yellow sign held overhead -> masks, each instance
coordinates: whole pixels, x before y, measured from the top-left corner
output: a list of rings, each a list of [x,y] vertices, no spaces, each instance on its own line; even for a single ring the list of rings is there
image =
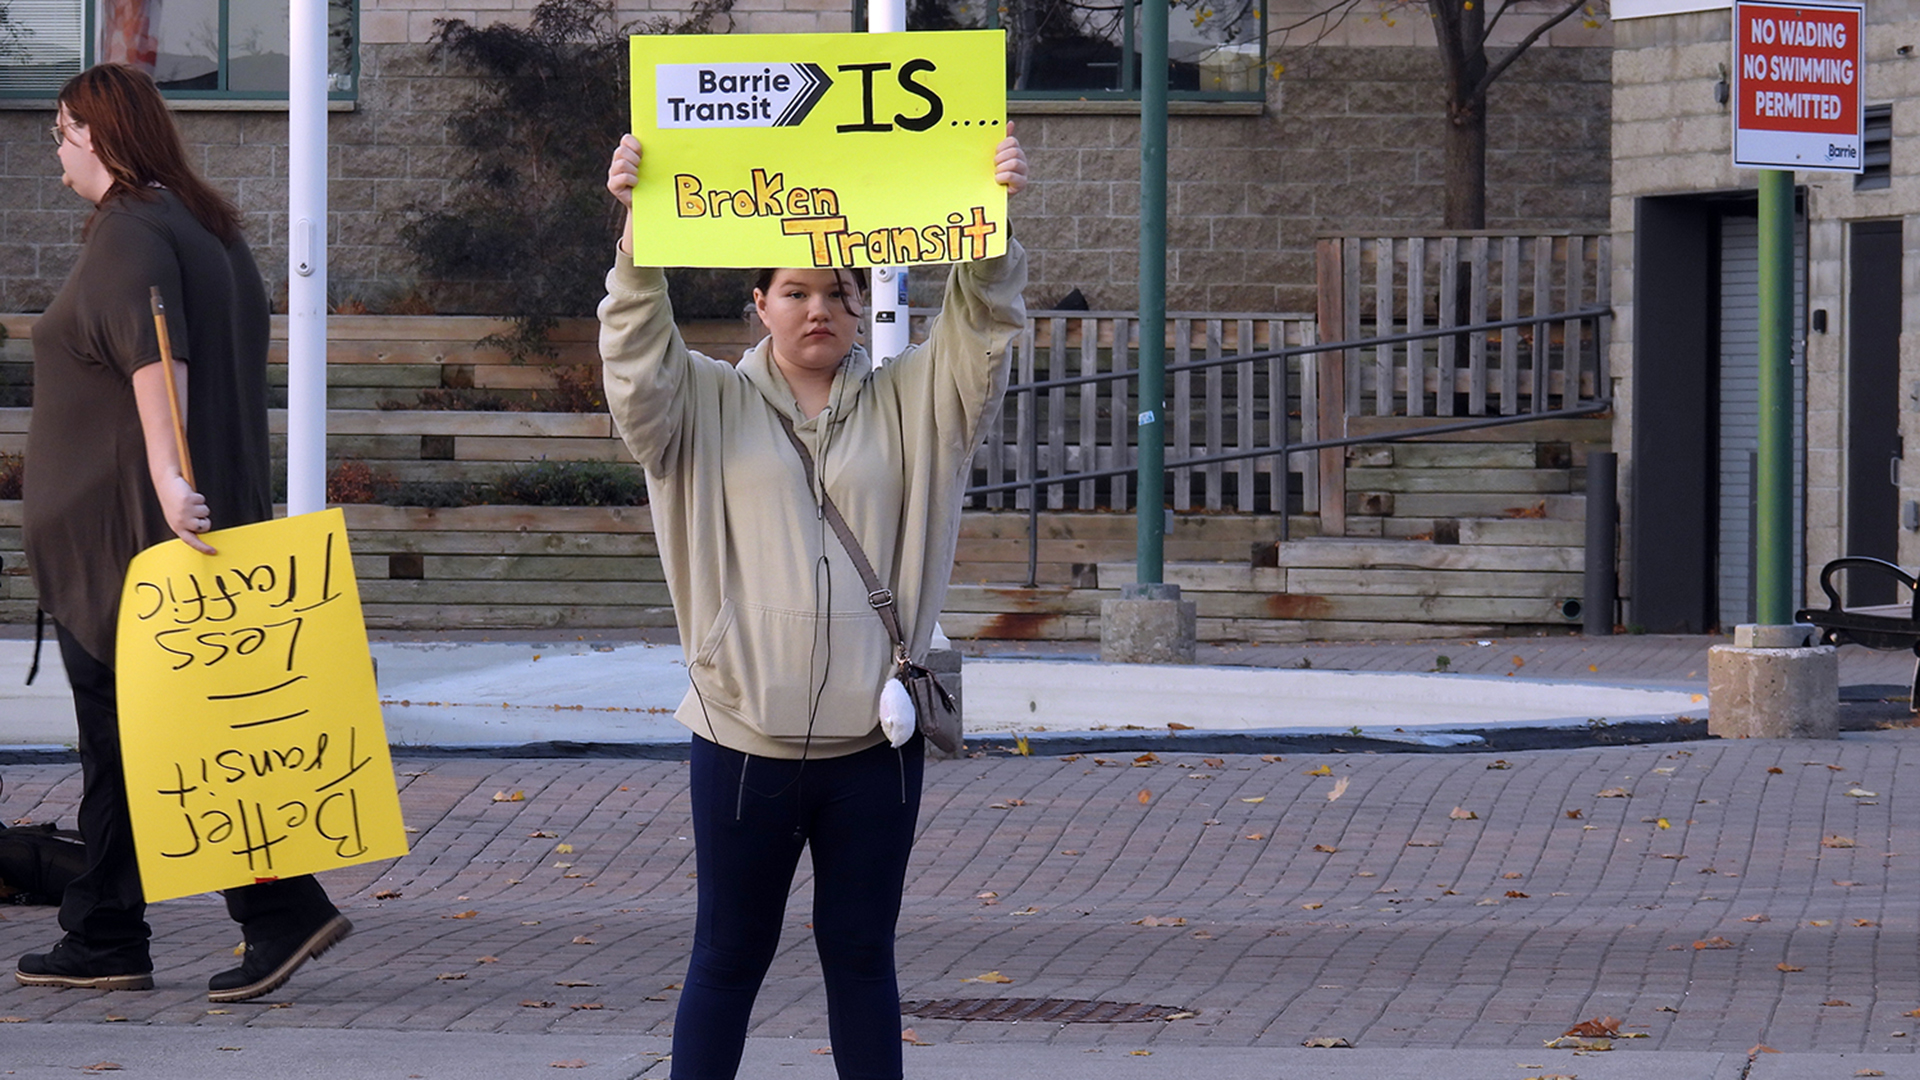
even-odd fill
[[[138,863],[146,900],[154,901],[405,855],[406,840],[341,510],[332,510],[204,534],[219,555],[206,556],[173,539],[136,556],[126,577],[117,629],[116,662],[121,740]]]
[[[1006,191],[993,179],[993,151],[1006,132],[1004,35],[999,30],[881,34],[634,36],[631,41],[633,131],[644,146],[633,202],[636,265],[727,267],[850,267],[962,262],[997,257],[1006,251]]]

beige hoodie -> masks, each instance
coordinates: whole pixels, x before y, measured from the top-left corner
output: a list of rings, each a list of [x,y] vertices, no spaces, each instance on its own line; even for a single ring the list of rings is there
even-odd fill
[[[827,409],[805,420],[764,339],[735,366],[689,351],[674,325],[663,273],[616,260],[599,313],[608,407],[631,453],[646,470],[653,522],[693,686],[675,714],[692,731],[731,749],[777,758],[842,756],[877,745],[877,698],[892,668],[892,646],[852,562],[826,522],[776,414],[784,413],[815,456],[819,475],[896,602],[913,657],[924,658],[948,585],[971,456],[1006,389],[1010,340],[1024,329],[1025,252],[1011,239],[1007,257],[955,266],[926,341],[874,372],[858,346],[835,378]]]

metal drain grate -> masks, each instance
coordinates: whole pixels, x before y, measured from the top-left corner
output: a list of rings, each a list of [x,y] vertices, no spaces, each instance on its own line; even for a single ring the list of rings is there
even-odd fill
[[[1094,1000],[1015,998],[945,998],[936,1000],[902,1001],[901,1014],[926,1019],[973,1021],[1080,1023],[1123,1023],[1165,1020],[1177,1014],[1194,1015],[1194,1011],[1172,1006]]]

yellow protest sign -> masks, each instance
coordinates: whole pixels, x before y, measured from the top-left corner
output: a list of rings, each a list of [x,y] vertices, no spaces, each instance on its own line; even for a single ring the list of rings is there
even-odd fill
[[[116,672],[123,757],[139,868],[146,899],[153,901],[405,855],[406,840],[341,510],[330,510],[204,534],[218,556],[205,556],[174,539],[136,556],[125,580],[117,632]]]
[[[1006,190],[993,180],[993,151],[1006,132],[1004,35],[1000,30],[879,34],[636,36],[631,39],[632,124],[644,150],[633,198],[635,264],[646,266],[759,267],[856,267],[973,261],[1005,254]]]

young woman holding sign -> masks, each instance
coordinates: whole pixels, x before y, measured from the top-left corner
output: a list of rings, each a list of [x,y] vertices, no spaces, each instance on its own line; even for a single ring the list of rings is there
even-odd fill
[[[752,295],[769,335],[734,365],[689,352],[675,327],[662,271],[632,266],[632,198],[642,146],[628,135],[613,155],[607,187],[630,210],[599,312],[607,399],[626,444],[647,473],[653,520],[693,686],[676,715],[692,731],[691,782],[699,899],[693,951],[674,1030],[674,1080],[733,1077],[739,1066],[752,1004],[777,947],[791,881],[803,847],[811,850],[814,873],[813,929],[825,981],[835,1066],[842,1077],[899,1078],[903,1066],[893,940],[920,798],[924,744],[910,717],[879,719],[895,651],[855,562],[827,522],[831,501],[889,593],[911,657],[923,659],[947,588],[971,455],[1005,390],[1011,339],[1025,328],[1023,250],[1010,238],[1005,257],[954,266],[926,340],[874,371],[856,339],[862,301],[860,279],[850,270],[778,269],[761,271]],[[981,167],[1014,193],[1025,186],[1028,163],[1011,135]]]
[[[80,255],[67,281],[33,328],[35,398],[26,453],[23,542],[42,610],[53,618],[75,703],[83,781],[78,823],[86,845],[87,869],[65,892],[58,920],[66,936],[48,951],[21,957],[16,980],[25,985],[110,989],[151,989],[153,968],[122,770],[113,661],[119,599],[128,564],[144,548],[176,537],[204,552],[212,551],[197,534],[272,517],[266,395],[269,307],[266,291],[231,204],[194,172],[165,104],[149,75],[129,66],[107,63],[78,74],[61,89],[52,133],[66,186],[94,205]],[[351,927],[310,875],[227,891],[228,913],[241,924],[247,947],[240,966],[212,976],[208,997],[220,1003],[258,997],[281,985],[299,965],[345,937]],[[173,367],[197,486],[186,479],[168,398],[166,363]],[[173,359],[164,364],[149,291],[157,287],[165,308]]]

